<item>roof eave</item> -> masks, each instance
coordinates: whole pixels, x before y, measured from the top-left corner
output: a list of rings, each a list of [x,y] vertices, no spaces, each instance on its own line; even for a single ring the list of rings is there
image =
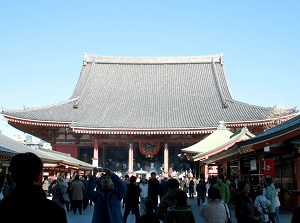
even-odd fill
[[[294,126],[288,129],[284,129],[261,137],[258,136],[241,142],[237,143],[236,147],[240,149],[242,148],[251,146],[253,148],[251,149],[256,149],[273,144],[282,140],[282,138],[291,138],[295,136],[300,135],[300,124],[296,126]]]
[[[41,126],[58,127],[70,127],[75,122],[63,122],[45,121],[36,120],[24,119],[20,118],[6,115],[4,115],[4,118],[9,122],[19,123],[22,124],[26,125]]]

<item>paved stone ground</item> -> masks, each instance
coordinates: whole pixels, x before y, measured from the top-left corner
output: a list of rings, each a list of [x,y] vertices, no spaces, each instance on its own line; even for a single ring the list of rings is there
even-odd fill
[[[84,212],[83,210],[83,215],[79,215],[79,213],[75,214],[74,215],[72,211],[67,213],[68,223],[90,223],[92,219],[92,217],[94,206],[89,206]],[[204,219],[199,216],[198,214],[199,208],[196,203],[196,199],[192,199],[188,199],[188,203],[192,206],[194,215],[195,218],[197,223],[204,223]],[[288,211],[285,211],[281,210],[280,213],[281,223],[290,223],[291,221],[292,216],[292,212]],[[234,206],[230,205],[230,210],[233,217],[232,218],[232,222],[235,223],[237,222],[235,216],[234,210]],[[127,219],[127,223],[135,223],[135,216],[132,214],[130,214]],[[124,211],[124,208],[121,210]]]

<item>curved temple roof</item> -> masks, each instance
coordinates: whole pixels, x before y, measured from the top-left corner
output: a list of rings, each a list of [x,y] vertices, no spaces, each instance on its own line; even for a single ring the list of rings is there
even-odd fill
[[[234,100],[231,95],[224,70],[223,53],[209,56],[189,57],[106,57],[85,54],[80,77],[72,95],[69,100],[57,104],[20,110],[5,110],[1,113],[11,121],[23,122],[30,124],[67,127],[71,126],[75,132],[102,130],[123,131],[153,131],[194,130],[214,128],[221,119],[229,126],[241,126],[256,122],[271,121],[274,116],[274,108],[268,108],[248,104]],[[296,113],[295,109],[284,110],[283,116],[287,117]]]

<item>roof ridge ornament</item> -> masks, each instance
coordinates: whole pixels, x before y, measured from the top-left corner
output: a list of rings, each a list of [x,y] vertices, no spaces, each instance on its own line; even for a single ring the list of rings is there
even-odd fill
[[[78,108],[78,103],[76,99],[73,104],[73,108],[76,109]]]
[[[217,130],[227,130],[227,128],[224,121],[219,121],[219,125],[217,126]]]

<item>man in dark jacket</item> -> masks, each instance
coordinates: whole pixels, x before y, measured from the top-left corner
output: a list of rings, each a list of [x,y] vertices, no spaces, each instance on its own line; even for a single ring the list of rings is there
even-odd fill
[[[126,195],[124,199],[125,207],[125,209],[123,217],[123,222],[126,223],[128,215],[129,215],[131,209],[134,214],[135,214],[136,218],[136,222],[138,222],[140,217],[139,210],[139,198],[141,190],[141,189],[136,182],[136,178],[137,179],[135,176],[131,176],[130,178],[130,182],[127,186],[127,191]]]
[[[0,222],[5,222],[16,223],[22,221],[22,222],[41,223],[39,222],[48,223],[67,223],[67,219],[65,210],[55,203],[47,198],[45,193],[42,188],[42,174],[43,164],[40,158],[33,153],[27,152],[29,153],[20,153],[16,155],[11,159],[10,166],[11,176],[16,186],[8,195],[1,200],[0,205],[0,213],[2,213]],[[41,220],[41,216],[48,216]]]
[[[294,210],[292,218],[291,223],[299,223],[300,221],[300,206],[297,206]]]
[[[170,179],[167,181],[168,189],[167,193],[163,196],[157,209],[156,213],[161,221],[165,221],[166,214],[169,207],[176,203],[175,197],[176,193],[180,191],[179,187],[179,183],[178,180],[174,179]]]
[[[203,178],[202,177],[196,187],[197,195],[197,205],[200,206],[200,200],[202,201],[202,205],[205,201],[206,191],[206,183],[205,183]]]
[[[167,193],[168,189],[168,185],[167,184],[168,179],[167,177],[163,177],[165,178],[161,179],[161,181],[159,185],[159,192],[160,200],[161,200],[163,196]]]
[[[159,187],[159,182],[156,177],[156,173],[154,172],[152,172],[151,175],[151,179],[148,180],[148,199],[150,199],[154,201],[155,202],[155,206],[154,209],[156,210],[158,203]]]

